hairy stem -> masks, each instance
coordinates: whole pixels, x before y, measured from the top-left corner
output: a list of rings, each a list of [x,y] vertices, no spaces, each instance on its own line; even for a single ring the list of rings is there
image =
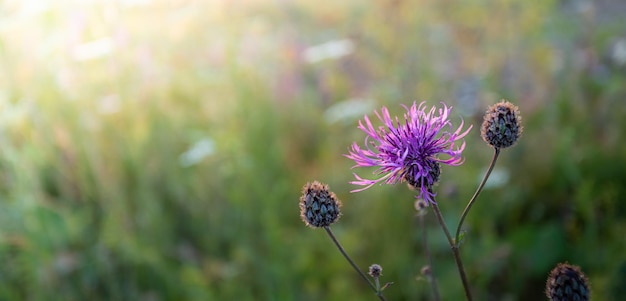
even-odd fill
[[[437,219],[441,226],[444,232],[453,253],[456,265],[459,272],[464,289],[466,298],[468,301],[472,301],[472,297],[470,289],[465,272],[458,248],[454,242],[447,227],[439,209],[437,204],[433,202],[432,207]]]
[[[366,281],[379,298],[380,300],[385,301],[386,301],[381,291],[379,291],[376,287],[358,267],[345,251],[334,235],[329,226],[325,226],[324,228],[334,243],[342,254],[358,274],[360,275],[362,279]]]
[[[460,246],[460,241],[459,241],[461,229],[464,221],[469,212],[469,211],[479,195],[488,179],[494,167],[500,152],[500,148],[494,148],[494,154],[491,162],[489,167],[477,189],[465,208],[460,218],[459,223],[456,230],[455,239],[456,247],[459,248]]]

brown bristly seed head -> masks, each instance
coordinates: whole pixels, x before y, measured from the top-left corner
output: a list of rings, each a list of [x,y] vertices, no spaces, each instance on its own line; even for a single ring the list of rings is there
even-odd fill
[[[485,113],[483,123],[481,129],[481,136],[486,143],[495,148],[506,148],[514,145],[522,133],[523,129],[521,122],[521,118],[518,107],[503,99],[502,101],[489,107]]]
[[[314,228],[327,227],[337,221],[341,214],[340,209],[341,203],[333,192],[329,191],[328,186],[317,181],[312,182],[314,183],[308,183],[303,186],[302,193],[299,204],[300,208],[300,216],[306,225]]]
[[[550,273],[546,283],[546,290],[545,292],[550,301],[569,301],[573,300],[580,301],[588,301],[590,297],[590,291],[589,284],[587,279],[578,266],[572,265],[565,263],[559,263]]]

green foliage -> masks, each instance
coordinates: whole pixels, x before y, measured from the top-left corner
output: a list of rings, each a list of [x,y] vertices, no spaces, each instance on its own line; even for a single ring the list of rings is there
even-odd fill
[[[620,1],[606,1],[608,6],[576,7],[569,1],[354,1],[273,3],[268,1],[148,2],[141,4],[93,4],[77,8],[65,2],[39,10],[0,4],[3,20],[0,26],[0,271],[0,300],[375,300],[375,296],[354,272],[321,230],[307,229],[297,215],[301,185],[312,180],[325,181],[343,202],[342,217],[332,230],[363,271],[374,262],[384,267],[381,283],[394,282],[384,293],[388,300],[429,300],[429,283],[417,278],[426,263],[413,207],[413,193],[403,185],[379,186],[352,195],[350,161],[343,156],[352,142],[365,138],[356,127],[358,119],[384,104],[395,113],[414,100],[445,101],[474,128],[467,140],[464,166],[443,169],[437,196],[448,225],[453,229],[493,152],[480,138],[478,129],[485,107],[505,97],[520,107],[525,129],[517,146],[502,151],[492,185],[488,185],[468,217],[461,252],[477,300],[542,300],[546,275],[560,261],[580,265],[591,281],[593,300],[619,300],[623,294],[626,215],[626,120],[626,71],[612,53],[624,23],[609,13]],[[427,215],[428,235],[435,262],[433,269],[444,300],[461,300],[464,294],[449,247],[432,214]],[[309,63],[303,54],[314,45],[348,38],[353,48],[346,55]],[[332,108],[350,99],[368,110],[329,118]]]

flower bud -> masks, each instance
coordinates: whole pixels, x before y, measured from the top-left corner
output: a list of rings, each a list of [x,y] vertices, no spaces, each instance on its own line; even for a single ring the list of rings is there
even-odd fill
[[[316,228],[329,226],[339,219],[341,214],[340,211],[341,203],[337,198],[333,192],[329,191],[328,186],[317,181],[312,182],[314,183],[307,183],[302,190],[302,195],[300,198],[300,216],[307,226]]]
[[[560,263],[551,271],[546,283],[546,294],[549,299],[553,301],[562,301],[575,300],[584,301],[589,300],[590,292],[588,282],[584,274],[583,274],[578,266],[570,265],[566,263]]]
[[[414,202],[414,206],[417,212],[420,213],[424,212],[424,210],[428,207],[428,203],[426,203],[426,201],[422,199],[418,199]]]
[[[371,277],[376,278],[380,277],[382,274],[382,268],[380,265],[376,264],[372,264],[369,268],[369,272],[368,273]]]
[[[484,120],[481,129],[481,136],[485,142],[495,148],[506,148],[515,144],[522,132],[523,128],[521,124],[521,118],[518,107],[503,99],[502,101],[488,108],[484,116]]]

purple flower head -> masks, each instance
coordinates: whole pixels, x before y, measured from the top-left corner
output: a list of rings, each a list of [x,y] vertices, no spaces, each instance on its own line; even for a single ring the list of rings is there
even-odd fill
[[[365,149],[361,149],[357,143],[353,143],[350,152],[346,157],[355,161],[354,167],[379,167],[374,173],[380,177],[372,180],[361,178],[355,173],[356,180],[349,183],[364,186],[351,192],[362,191],[380,182],[391,184],[405,181],[420,191],[416,198],[421,198],[430,203],[434,203],[434,194],[432,187],[439,179],[441,163],[454,166],[462,165],[463,161],[461,155],[466,143],[462,140],[473,126],[462,132],[463,122],[453,133],[452,124],[448,118],[452,108],[442,102],[443,108],[432,107],[428,112],[424,102],[418,105],[414,102],[410,109],[403,105],[406,111],[403,123],[396,117],[392,119],[387,108],[382,107],[381,112],[375,112],[377,116],[384,125],[375,128],[367,116],[364,116],[364,121],[359,121],[359,128],[367,134],[365,141]],[[454,145],[458,139],[463,142]],[[445,155],[444,159],[439,157]]]

